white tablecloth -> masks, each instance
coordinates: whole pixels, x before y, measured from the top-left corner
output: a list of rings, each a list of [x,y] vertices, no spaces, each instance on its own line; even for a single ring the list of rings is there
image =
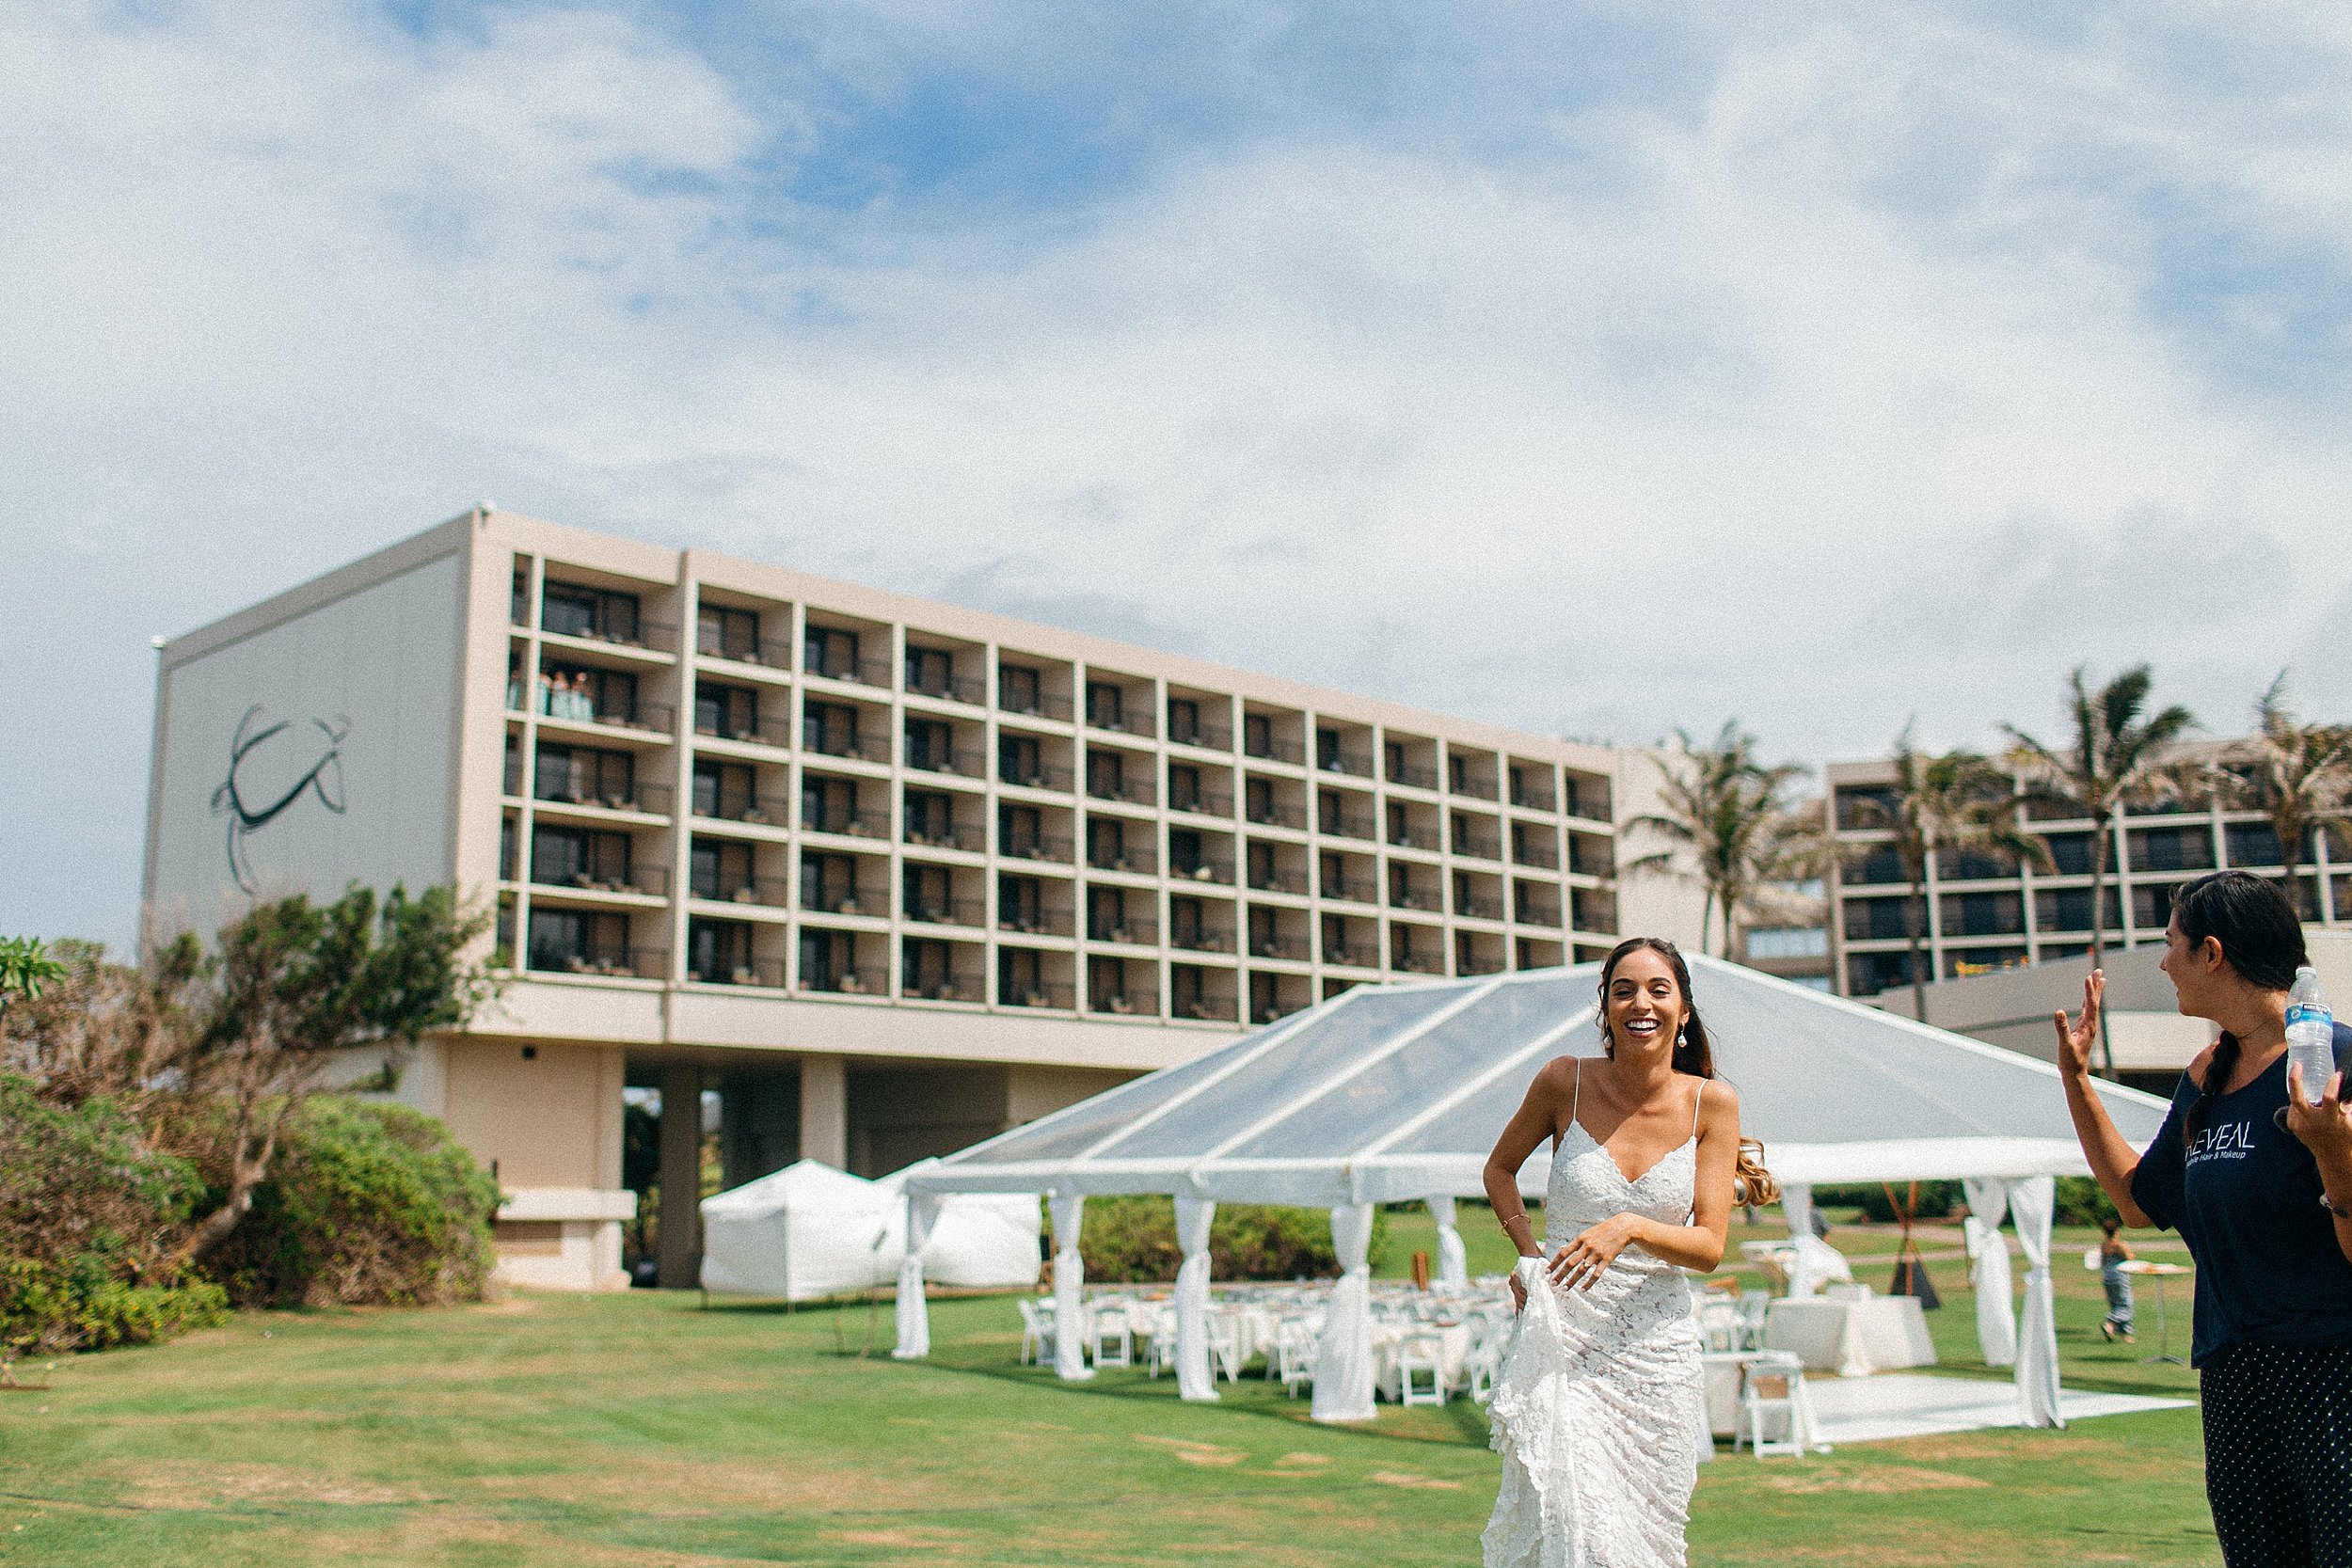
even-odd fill
[[[1768,1348],[1796,1353],[1809,1370],[1833,1371],[1841,1376],[1867,1375],[1874,1371],[1935,1365],[1936,1357],[1918,1300],[1909,1296],[1881,1296],[1859,1300],[1786,1298],[1772,1302],[1767,1317],[1765,1341]]]
[[[1449,1325],[1375,1321],[1373,1326],[1373,1348],[1375,1392],[1391,1400],[1398,1398],[1397,1363],[1403,1341],[1412,1335],[1426,1333],[1437,1337],[1439,1346],[1440,1375],[1447,1386],[1457,1386],[1462,1379],[1463,1364],[1470,1345],[1471,1330],[1467,1323]]]

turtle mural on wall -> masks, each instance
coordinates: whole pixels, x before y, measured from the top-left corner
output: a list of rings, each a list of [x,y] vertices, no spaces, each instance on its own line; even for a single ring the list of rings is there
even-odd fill
[[[257,704],[246,711],[230,740],[229,774],[212,796],[212,813],[228,816],[227,851],[230,870],[239,888],[250,895],[260,890],[244,844],[246,836],[268,825],[308,794],[333,814],[342,815],[345,805],[340,747],[351,726],[348,718],[292,720],[258,724],[265,707]]]

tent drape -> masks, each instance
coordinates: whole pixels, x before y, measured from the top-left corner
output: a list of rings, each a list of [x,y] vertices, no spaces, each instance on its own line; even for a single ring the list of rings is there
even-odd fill
[[[1051,1219],[1055,1237],[1056,1370],[1063,1380],[1083,1380],[1095,1375],[1086,1360],[1087,1325],[1084,1320],[1083,1260],[1079,1245],[1085,1197],[1075,1192],[1057,1191],[1050,1197]]]
[[[1175,1226],[1182,1259],[1174,1286],[1177,1338],[1176,1365],[1180,1395],[1184,1400],[1214,1402],[1218,1399],[1207,1339],[1207,1311],[1211,1275],[1209,1243],[1216,1208],[1215,1202],[1180,1194],[1175,1196]]]
[[[2011,1269],[2006,1243],[1998,1227],[2008,1206],[2007,1187],[2000,1180],[1972,1177],[1963,1182],[1969,1214],[1964,1224],[1972,1261],[1971,1277],[1976,1294],[1977,1325],[1982,1357],[1989,1366],[2012,1366],[2017,1358],[2017,1334]]]
[[[1368,1203],[1335,1206],[1330,1212],[1334,1249],[1343,1271],[1329,1299],[1324,1331],[1318,1350],[1311,1409],[1312,1418],[1326,1422],[1369,1420],[1375,1418],[1371,1340],[1369,1248],[1374,1211]]]
[[[939,1196],[909,1192],[906,1200],[906,1245],[898,1281],[896,1309],[897,1344],[893,1352],[894,1358],[910,1359],[927,1357],[930,1348],[928,1307],[924,1285],[924,1251],[937,1221],[943,1201]]]
[[[2058,1402],[2059,1374],[2055,1327],[2054,1291],[2050,1271],[2050,1250],[2056,1180],[2046,1175],[2010,1181],[2007,1196],[2027,1268],[2015,1371],[2024,1425],[2038,1427],[2063,1427],[2065,1423]]]
[[[1788,1292],[1793,1297],[1810,1296],[1818,1291],[1820,1282],[1814,1278],[1807,1249],[1801,1243],[1811,1235],[1812,1200],[1810,1184],[1789,1181],[1782,1187],[1782,1205],[1788,1230],[1793,1256],[1788,1279]]]
[[[1467,1289],[1469,1282],[1466,1251],[1458,1227],[1455,1198],[1452,1195],[1437,1194],[1424,1198],[1438,1227],[1438,1250],[1436,1281],[1440,1287],[1452,1290]]]

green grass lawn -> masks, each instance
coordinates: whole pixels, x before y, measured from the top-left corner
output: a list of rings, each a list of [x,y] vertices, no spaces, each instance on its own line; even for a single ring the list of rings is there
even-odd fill
[[[888,1304],[795,1312],[740,1304],[700,1310],[691,1293],[523,1295],[488,1307],[437,1311],[257,1314],[175,1343],[59,1361],[47,1392],[0,1394],[0,1563],[231,1567],[328,1563],[603,1566],[609,1564],[1456,1564],[1473,1562],[1498,1465],[1475,1405],[1391,1410],[1364,1429],[1315,1427],[1296,1402],[1252,1377],[1213,1407],[1180,1404],[1171,1379],[1114,1372],[1074,1388],[1016,1363],[1017,1315],[1002,1296],[935,1302],[932,1361],[892,1363]],[[1806,1460],[1728,1458],[1703,1470],[1691,1535],[1696,1564],[2217,1563],[2204,1506],[2195,1410],[2091,1420],[2065,1433],[2000,1432],[1854,1448]],[[2068,1383],[2125,1391],[2186,1391],[2191,1377],[2099,1340],[2097,1283],[2060,1237],[2060,1327]],[[1973,1309],[1958,1261],[1931,1265],[1948,1306],[1929,1317],[1947,1370],[1974,1371]],[[1889,1237],[1841,1229],[1832,1240],[1858,1258],[1892,1252]],[[1435,1239],[1397,1215],[1391,1266]],[[1474,1269],[1493,1264],[1479,1229],[1465,1213]]]

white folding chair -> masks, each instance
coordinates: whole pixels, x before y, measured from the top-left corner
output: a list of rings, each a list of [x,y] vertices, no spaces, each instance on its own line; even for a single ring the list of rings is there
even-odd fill
[[[1768,1291],[1752,1290],[1742,1291],[1739,1303],[1740,1323],[1738,1342],[1731,1348],[1741,1351],[1763,1350],[1766,1322],[1772,1298]]]
[[[1430,1404],[1441,1406],[1447,1401],[1442,1361],[1443,1348],[1441,1337],[1434,1333],[1416,1332],[1406,1335],[1399,1344],[1396,1356],[1397,1396],[1399,1405]]]
[[[1050,1307],[1041,1309],[1037,1302],[1022,1297],[1018,1302],[1023,1327],[1020,1359],[1023,1364],[1041,1363],[1049,1357],[1053,1335]]]
[[[1801,1455],[1815,1446],[1802,1359],[1788,1352],[1761,1352],[1747,1365],[1741,1399],[1740,1428],[1735,1436],[1735,1449],[1743,1437],[1756,1457],[1776,1454]],[[1776,1417],[1780,1436],[1767,1436],[1767,1427]]]
[[[1295,1398],[1300,1386],[1312,1385],[1317,1350],[1317,1336],[1311,1322],[1303,1317],[1282,1320],[1278,1328],[1274,1357],[1287,1396]]]
[[[1133,1365],[1133,1338],[1125,1307],[1117,1306],[1105,1306],[1095,1308],[1091,1334],[1093,1364],[1098,1368],[1108,1367],[1127,1368]]]
[[[1738,1349],[1743,1326],[1739,1307],[1730,1301],[1709,1301],[1702,1305],[1698,1316],[1704,1349],[1708,1352],[1730,1352]]]
[[[1155,1380],[1163,1370],[1173,1366],[1175,1361],[1175,1313],[1172,1306],[1163,1307],[1149,1319],[1144,1326],[1148,1337],[1145,1357],[1148,1375]]]
[[[1464,1359],[1463,1371],[1468,1396],[1482,1406],[1492,1399],[1509,1333],[1508,1324],[1487,1318],[1473,1319],[1472,1339]]]
[[[1207,1328],[1213,1383],[1215,1373],[1221,1370],[1229,1383],[1237,1383],[1242,1369],[1241,1347],[1238,1326],[1229,1315],[1214,1312],[1209,1315]]]

